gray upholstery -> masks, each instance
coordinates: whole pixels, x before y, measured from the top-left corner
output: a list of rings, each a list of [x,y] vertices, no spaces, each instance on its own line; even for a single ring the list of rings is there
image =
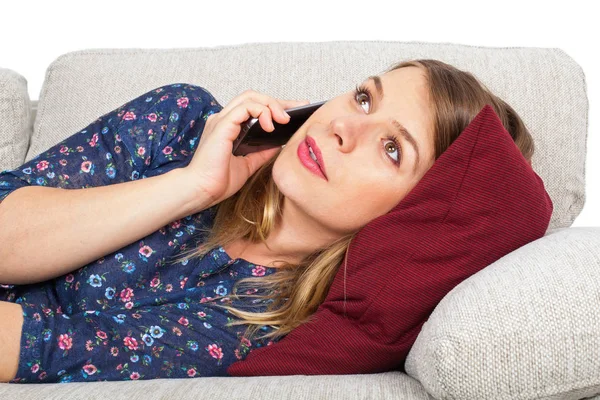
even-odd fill
[[[0,384],[0,394],[16,398],[94,398],[121,397],[145,399],[164,396],[179,398],[312,398],[345,399],[355,398],[400,399],[574,399],[600,394],[600,306],[600,228],[570,228],[585,202],[585,165],[588,113],[585,77],[581,67],[563,51],[555,48],[499,48],[440,43],[377,41],[345,41],[305,43],[264,43],[189,49],[106,49],[77,51],[61,55],[49,66],[39,100],[29,101],[25,79],[14,71],[0,68],[0,170],[14,168],[84,127],[104,113],[149,90],[170,83],[192,83],[208,89],[224,107],[236,95],[249,88],[279,98],[318,101],[340,95],[371,74],[379,74],[398,62],[415,58],[435,58],[471,72],[519,113],[536,140],[532,166],[542,179],[555,207],[547,235],[513,252],[458,285],[441,301],[423,328],[406,361],[407,375],[398,371],[367,375],[355,375],[219,378],[30,385]]]

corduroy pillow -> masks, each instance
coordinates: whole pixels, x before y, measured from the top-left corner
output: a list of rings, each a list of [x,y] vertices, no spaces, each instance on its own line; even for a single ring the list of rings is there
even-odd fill
[[[301,325],[277,342],[251,351],[244,360],[233,363],[226,371],[232,376],[356,374],[404,370],[404,362],[423,325],[442,298],[458,284],[507,254],[544,236],[550,221],[553,205],[542,180],[527,162],[491,106],[486,105],[452,144],[438,159],[406,197],[390,212],[373,220],[360,230],[350,245],[346,260],[337,273],[325,299],[315,313],[313,321]]]

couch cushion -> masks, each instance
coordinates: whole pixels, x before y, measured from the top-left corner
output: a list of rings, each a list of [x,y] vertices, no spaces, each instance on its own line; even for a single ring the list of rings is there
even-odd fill
[[[16,384],[0,383],[0,398],[24,400],[53,399],[69,400],[82,399],[116,399],[139,400],[159,399],[196,400],[200,399],[223,400],[274,399],[280,400],[313,399],[341,400],[364,399],[392,399],[433,400],[424,390],[417,380],[399,372],[389,372],[380,374],[360,375],[294,376],[276,377],[216,377],[180,379],[162,379],[127,381],[55,383],[45,384]]]
[[[406,361],[406,372],[421,382],[434,398],[444,399],[579,399],[600,393],[600,321],[598,317],[598,304],[600,297],[600,227],[577,227],[556,231],[509,254],[454,288],[438,305],[422,329]]]
[[[31,106],[27,86],[27,81],[23,76],[12,70],[4,68],[0,68],[0,117],[0,160],[0,171],[17,167],[22,164],[28,149],[32,127],[31,118]]]

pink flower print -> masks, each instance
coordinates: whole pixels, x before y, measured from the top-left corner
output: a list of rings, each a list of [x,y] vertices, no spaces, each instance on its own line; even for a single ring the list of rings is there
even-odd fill
[[[181,218],[170,223],[170,228],[173,229],[178,229],[181,225]]]
[[[178,99],[177,98],[177,103],[178,107],[183,108],[187,108],[189,103],[189,98],[187,97],[182,97]]]
[[[74,279],[74,275],[73,274],[69,274],[65,276],[65,280],[67,283],[71,283]]]
[[[87,364],[82,367],[82,368],[86,374],[91,375],[95,374],[97,372],[97,368],[92,364]]]
[[[98,140],[98,133],[95,133],[92,137],[92,138],[89,143],[91,147],[94,147],[96,144]]]
[[[119,351],[117,347],[112,347],[110,350],[111,355],[115,357],[118,355]]]
[[[33,314],[34,321],[35,320],[39,322],[41,320],[41,316],[40,314],[36,312],[36,313]]]
[[[83,161],[81,165],[81,171],[84,172],[88,173],[90,171],[93,164],[91,161],[87,160],[88,161]]]
[[[63,145],[61,145],[59,151],[60,153],[65,154],[63,153],[68,153],[68,149],[69,150],[67,146]]]
[[[146,245],[145,245],[140,248],[139,253],[145,257],[149,257],[150,256],[155,252],[153,250],[150,246]]]
[[[136,339],[128,336],[123,339],[125,346],[126,346],[131,350],[137,350],[138,348],[138,344]]]
[[[130,120],[135,120],[136,118],[135,112],[129,111],[124,114],[122,119],[125,120],[129,121]]]
[[[173,150],[171,146],[167,146],[162,150],[163,154],[167,155],[171,154]]]
[[[205,313],[201,311],[197,313],[198,317],[203,318],[206,316],[206,313]]]
[[[62,166],[66,166],[68,164],[67,160],[63,159],[61,159],[60,161],[59,159],[59,164]]]
[[[120,293],[120,298],[123,303],[130,301],[131,299],[134,295],[133,290],[130,288],[124,288]]]
[[[165,289],[167,292],[171,292],[173,288],[173,285],[171,284],[167,284],[165,288]]]
[[[220,360],[222,359],[223,355],[222,349],[216,344],[211,344],[206,347],[206,349],[213,358]]]
[[[35,364],[31,367],[31,371],[32,373],[36,373],[39,369],[39,364],[35,363],[37,364]]]
[[[187,326],[189,323],[188,319],[182,316],[178,321],[181,325]]]
[[[177,336],[181,336],[182,335],[182,331],[177,327],[173,327],[172,330],[172,332],[176,334]]]
[[[147,116],[147,118],[148,120],[154,123],[154,121],[155,123],[157,119],[157,115],[156,113],[152,113]]]
[[[137,372],[132,372],[130,376],[131,379],[134,380],[138,380],[140,378],[140,374]]]
[[[59,347],[64,350],[68,350],[72,348],[72,338],[67,334],[62,334],[57,338]]]
[[[121,147],[117,145],[117,146],[114,147],[114,150],[116,154],[120,154],[121,150]]]
[[[160,283],[160,279],[158,277],[154,277],[151,281],[150,283],[150,287],[157,287]]]
[[[86,350],[89,351],[93,350],[94,347],[91,340],[87,340],[85,346]]]
[[[84,150],[83,146],[77,146],[76,149],[78,152],[83,152]]]
[[[241,340],[241,344],[247,347],[251,347],[252,345],[250,341],[245,337],[244,336]]]
[[[193,128],[194,126],[196,121],[195,120],[191,120],[190,123],[190,128]]]
[[[180,285],[181,289],[183,289],[188,279],[188,277],[185,277],[184,279],[180,281]]]
[[[133,307],[133,302],[131,301],[129,301],[125,303],[125,308],[128,309],[132,309]]]
[[[44,371],[37,377],[41,380],[45,379],[46,375],[47,377],[47,373],[48,372]]]
[[[49,162],[45,160],[38,162],[36,166],[38,171],[42,171],[48,168]]]
[[[106,333],[103,331],[100,330],[96,332],[97,337],[99,337],[101,339],[106,339],[107,337]]]
[[[161,102],[167,99],[168,99],[169,96],[167,95],[163,95],[160,99]]]
[[[266,271],[265,267],[261,266],[254,266],[256,267],[252,269],[252,275],[255,276],[264,276]]]
[[[190,368],[189,370],[188,368],[187,374],[189,377],[193,377],[195,376],[197,372],[194,368]]]
[[[144,146],[140,146],[137,151],[138,155],[142,156],[144,155],[146,151]]]

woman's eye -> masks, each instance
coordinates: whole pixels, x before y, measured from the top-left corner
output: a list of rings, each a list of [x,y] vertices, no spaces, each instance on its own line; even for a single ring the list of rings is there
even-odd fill
[[[384,147],[387,153],[387,154],[391,155],[392,154],[397,153],[397,155],[394,159],[392,156],[393,163],[397,164],[399,163],[399,159],[400,153],[397,143],[397,139],[390,137],[389,137],[385,140],[384,145]],[[388,151],[389,149],[393,150],[390,154]]]
[[[370,99],[369,94],[364,91],[360,90],[357,90],[355,93],[355,97],[357,100],[358,104],[362,106],[361,102],[367,101],[370,105]],[[364,110],[367,112],[368,114],[368,110]]]
[[[369,104],[371,103],[372,95],[369,88],[362,84],[361,85],[357,85],[353,93],[354,98],[360,106],[365,101],[369,102]],[[368,113],[368,110],[365,111]]]

